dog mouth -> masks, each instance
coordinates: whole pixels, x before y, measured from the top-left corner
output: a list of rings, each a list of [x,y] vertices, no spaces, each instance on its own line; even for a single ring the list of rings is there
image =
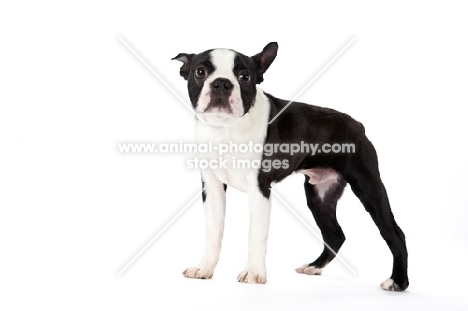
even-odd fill
[[[216,98],[212,98],[207,106],[204,110],[204,113],[217,112],[224,112],[229,114],[233,114],[233,111],[230,103],[228,98],[218,97],[214,97]]]

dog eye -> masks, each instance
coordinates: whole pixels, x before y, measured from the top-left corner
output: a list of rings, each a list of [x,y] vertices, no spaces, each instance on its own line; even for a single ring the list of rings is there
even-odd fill
[[[247,73],[243,73],[239,75],[238,79],[240,83],[244,84],[248,84],[250,81],[250,75]]]
[[[195,70],[195,74],[196,78],[201,79],[205,78],[206,76],[206,72],[205,68],[201,67],[200,67]]]

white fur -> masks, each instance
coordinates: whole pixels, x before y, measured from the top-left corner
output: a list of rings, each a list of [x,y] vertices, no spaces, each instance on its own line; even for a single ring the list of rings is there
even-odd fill
[[[314,266],[310,266],[307,264],[303,265],[303,266],[296,268],[296,272],[301,274],[316,275],[321,275],[323,268],[318,268]]]
[[[330,187],[334,185],[337,181],[336,179],[331,179],[326,181],[315,185],[315,190],[322,201],[327,192],[330,188]]]
[[[337,182],[338,174],[334,170],[328,169],[309,169],[305,170],[298,171],[308,176],[309,176],[309,183],[315,186],[315,190],[322,201],[324,197],[329,188]]]
[[[233,72],[235,53],[234,51],[226,49],[216,49],[211,52],[211,63],[215,66],[215,70],[207,77],[202,88],[196,109],[196,112],[208,123],[215,126],[232,125],[236,119],[244,115],[243,101],[242,103],[240,86],[236,77]],[[233,86],[229,100],[233,114],[231,115],[227,115],[221,111],[205,112],[211,99],[211,90],[210,85],[216,78],[224,78],[229,79]]]
[[[249,232],[248,255],[248,260],[245,269],[239,274],[238,279],[239,282],[250,283],[266,283],[266,271],[265,258],[267,250],[267,242],[269,230],[269,226],[271,207],[270,199],[265,198],[260,192],[257,187],[254,186],[249,188]]]
[[[253,144],[263,144],[266,134],[270,107],[268,99],[260,88],[257,88],[257,93],[255,101],[252,108],[231,127],[214,126],[200,122],[196,122],[195,131],[195,141],[198,143],[207,143],[212,142],[213,149],[213,153],[200,153],[196,155],[200,159],[219,159],[218,151],[215,148],[220,144],[228,144],[231,142],[235,144],[244,144],[252,141]],[[220,181],[241,191],[247,193],[248,189],[254,185],[248,183],[255,180],[259,169],[233,169],[233,160],[246,159],[251,161],[256,160],[261,160],[263,154],[259,153],[226,153],[222,155],[228,169],[213,169],[215,175]]]
[[[240,159],[261,160],[262,153],[227,153],[222,156],[226,163],[227,169],[210,169],[202,170],[202,175],[207,188],[207,197],[205,203],[207,241],[205,254],[199,267],[187,269],[184,274],[189,277],[202,277],[201,274],[212,275],[215,266],[219,256],[224,220],[225,196],[221,195],[220,186],[224,183],[248,194],[250,219],[249,226],[249,244],[248,259],[245,269],[239,274],[238,281],[249,283],[264,283],[266,279],[266,269],[265,264],[266,246],[269,228],[270,210],[270,200],[265,198],[259,189],[257,180],[258,169],[253,168],[237,169],[233,168],[232,163],[233,158]],[[195,139],[197,143],[207,143],[211,141],[214,148],[221,143],[247,143],[251,141],[255,144],[264,142],[266,136],[270,106],[269,101],[261,89],[257,87],[257,94],[253,106],[249,112],[235,122],[232,127],[216,126],[196,121],[195,132]],[[197,153],[198,159],[219,159],[219,154],[215,151],[208,154]]]
[[[381,288],[384,290],[393,291],[395,291],[395,284],[393,279],[387,279],[386,281],[381,284]]]
[[[208,194],[204,203],[205,217],[205,234],[206,238],[205,251],[203,258],[198,266],[186,269],[183,273],[186,277],[195,278],[202,278],[207,279],[212,277],[219,258],[223,234],[224,226],[226,199],[226,194],[222,183],[214,176],[213,172],[207,170],[203,172],[202,178],[204,182],[204,189]]]

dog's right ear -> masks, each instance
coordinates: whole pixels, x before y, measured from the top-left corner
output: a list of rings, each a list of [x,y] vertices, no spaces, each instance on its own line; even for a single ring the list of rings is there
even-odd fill
[[[172,58],[172,60],[177,60],[183,62],[183,64],[181,68],[180,69],[180,75],[187,81],[190,73],[190,69],[191,61],[193,57],[196,54],[191,54],[181,53],[176,56],[177,57]]]

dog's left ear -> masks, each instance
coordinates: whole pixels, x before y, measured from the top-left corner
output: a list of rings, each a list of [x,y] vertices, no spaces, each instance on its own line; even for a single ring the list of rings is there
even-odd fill
[[[193,57],[196,54],[191,54],[181,53],[176,56],[177,57],[172,58],[172,60],[178,60],[184,63],[180,69],[180,75],[187,81],[190,73],[190,67],[191,61]]]
[[[263,75],[276,57],[278,48],[278,44],[275,42],[271,42],[264,47],[263,51],[253,56],[252,59],[254,60],[257,70],[257,79],[256,83],[258,84],[262,82],[263,80]]]

